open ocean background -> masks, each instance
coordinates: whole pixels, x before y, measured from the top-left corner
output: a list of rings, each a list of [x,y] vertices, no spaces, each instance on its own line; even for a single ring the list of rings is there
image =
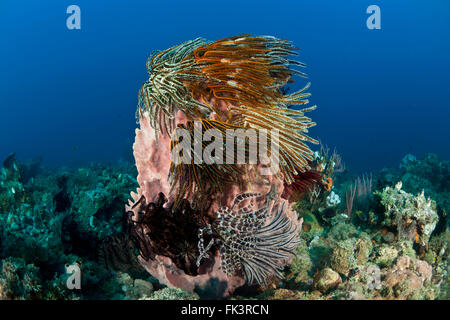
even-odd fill
[[[136,125],[135,114],[138,90],[147,77],[145,62],[153,50],[167,48],[198,36],[213,40],[240,34],[270,35],[293,41],[301,50],[298,60],[307,64],[306,72],[312,84],[310,102],[319,108],[309,114],[317,124],[309,133],[341,153],[348,168],[357,172],[375,171],[385,167],[397,166],[404,154],[411,153],[419,157],[430,151],[445,159],[450,159],[450,0],[406,0],[290,1],[229,1],[218,3],[211,1],[106,1],[102,0],[44,1],[0,0],[0,160],[14,151],[22,161],[40,155],[47,165],[81,165],[92,161],[115,162],[120,159],[133,160],[131,151]],[[376,3],[381,9],[381,30],[369,30],[366,26],[366,7]],[[68,30],[66,26],[66,8],[73,3],[81,8],[81,30]],[[292,90],[302,87],[307,81],[299,78]]]

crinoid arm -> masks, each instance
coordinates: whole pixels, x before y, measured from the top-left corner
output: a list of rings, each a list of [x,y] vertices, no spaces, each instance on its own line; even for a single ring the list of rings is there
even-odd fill
[[[301,223],[291,208],[291,201],[297,199],[323,181],[312,165],[314,158],[310,145],[318,142],[309,136],[308,129],[315,125],[308,113],[316,108],[309,105],[309,82],[297,91],[288,92],[286,85],[293,82],[295,76],[306,77],[302,70],[305,65],[295,59],[298,51],[291,42],[269,36],[253,36],[246,34],[213,41],[198,38],[155,53],[147,61],[148,80],[140,87],[137,114],[140,125],[133,148],[136,161],[139,187],[126,207],[129,218],[129,235],[139,252],[139,262],[162,283],[191,290],[205,291],[206,286],[219,286],[224,288],[219,295],[227,295],[246,282],[250,284],[266,284],[274,278],[283,278],[282,268],[289,263],[299,241],[298,236]],[[113,248],[105,247],[105,253],[113,253],[118,244]],[[117,256],[108,255],[112,265]]]
[[[192,55],[193,50],[199,46],[208,42],[200,37],[194,40],[185,42],[161,52],[156,53],[147,60],[147,71],[149,75],[149,79],[143,83],[139,92],[138,115],[146,111],[150,114],[152,127],[159,131],[165,130],[169,134],[174,128],[174,121],[176,110],[182,110],[187,117],[205,117],[208,110],[206,106],[194,100],[185,84],[186,82],[199,81],[205,80],[203,76],[199,74],[195,65]]]
[[[255,281],[259,284],[266,284],[267,280],[272,276],[284,278],[281,272],[282,268],[279,261],[289,259],[299,243],[298,236],[298,230],[292,226],[292,222],[284,214],[284,202],[276,211],[276,213],[272,220],[265,226],[257,231],[250,237],[243,239],[253,243],[248,249],[247,255],[251,258],[242,260],[242,266],[247,282],[251,284]]]
[[[299,243],[297,226],[293,226],[292,221],[285,215],[285,203],[277,204],[272,207],[272,214],[268,216],[269,205],[266,205],[256,210],[250,210],[254,204],[252,202],[248,205],[233,209],[222,207],[217,211],[217,219],[209,229],[209,234],[216,238],[222,260],[221,268],[228,276],[232,276],[241,271],[244,275],[248,284],[266,284],[271,277],[283,278],[282,271],[283,262],[289,259]],[[236,196],[234,204],[260,197],[259,193],[246,193]],[[197,261],[198,265],[204,254]],[[201,240],[201,246],[203,249],[203,240]]]
[[[176,195],[175,200],[176,205],[183,198],[193,199],[194,204],[201,206],[205,206],[206,199],[213,195],[224,191],[224,187],[228,184],[242,184],[243,171],[239,166],[234,165],[234,161],[230,164],[225,161],[226,152],[225,139],[223,139],[215,152],[222,154],[220,161],[216,161],[211,163],[203,161],[204,150],[210,145],[203,140],[197,151],[197,149],[194,144],[190,143],[183,145],[182,139],[177,138],[176,131],[171,141],[171,150],[172,154],[180,155],[187,151],[190,156],[183,159],[187,161],[172,161],[170,165],[169,180],[171,187],[171,193]],[[201,123],[201,128],[196,127],[193,121],[189,121],[185,124],[179,124],[176,129],[182,131],[187,134],[190,141],[194,141],[196,135],[203,136],[204,131],[212,129],[217,131],[222,137],[226,137],[226,130],[232,129],[235,130],[241,128],[237,126],[219,121],[202,119],[199,123]],[[248,145],[244,145],[245,153],[248,157]],[[202,161],[195,161],[200,158]]]
[[[170,134],[176,129],[175,114],[178,110],[182,111],[188,121],[210,118],[213,113],[219,120],[244,129],[269,130],[276,129],[279,133],[279,153],[281,173],[286,183],[291,184],[298,172],[310,170],[308,163],[312,160],[312,152],[306,143],[317,144],[316,140],[307,135],[309,128],[316,124],[305,113],[314,110],[315,106],[304,108],[300,110],[291,107],[307,104],[310,95],[307,91],[309,82],[304,88],[289,94],[285,93],[284,86],[293,80],[294,75],[307,76],[297,67],[305,67],[303,63],[290,58],[297,55],[296,48],[288,41],[269,36],[251,36],[246,34],[222,39],[212,42],[200,38],[186,42],[155,54],[147,62],[149,78],[142,86],[139,95],[138,115],[148,111],[152,126],[155,130]]]

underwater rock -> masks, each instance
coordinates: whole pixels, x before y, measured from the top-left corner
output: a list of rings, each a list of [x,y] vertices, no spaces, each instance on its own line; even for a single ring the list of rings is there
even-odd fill
[[[341,274],[347,276],[351,270],[358,266],[364,266],[368,260],[372,250],[372,245],[370,241],[366,236],[362,236],[362,237],[358,239],[354,238],[348,239],[344,241],[337,242],[332,251],[329,259],[330,261],[330,267]]]
[[[384,243],[375,245],[372,251],[371,260],[372,261],[381,267],[391,267],[398,257],[403,256],[408,256],[412,258],[416,258],[416,252],[413,247],[413,243],[410,241],[400,241],[389,244]]]
[[[379,267],[371,263],[369,263],[355,270],[352,276],[348,280],[345,284],[345,288],[346,292],[345,295],[346,299],[353,300],[361,300],[379,298],[380,296],[379,291],[381,288],[381,271]]]
[[[401,299],[415,299],[427,297],[433,299],[434,295],[432,290],[427,290],[432,276],[432,268],[427,262],[416,259],[413,259],[407,256],[403,256],[398,258],[394,266],[390,269],[384,272],[384,278],[383,285],[389,297]]]
[[[44,272],[40,268],[33,264],[27,264],[25,260],[21,258],[8,257],[0,261],[0,300],[59,300],[63,299],[68,300],[76,300],[77,296],[72,292],[66,288],[64,277],[59,277],[55,274],[52,278],[47,279]]]
[[[8,170],[3,167],[0,176],[0,199],[6,199],[11,193],[15,196],[2,204],[5,206],[0,211],[0,257],[6,266],[16,265],[14,273],[22,284],[27,283],[22,274],[28,274],[26,269],[33,270],[29,277],[35,279],[41,287],[40,291],[32,291],[19,288],[12,290],[8,289],[8,299],[20,299],[25,296],[40,299],[55,299],[106,298],[116,296],[123,299],[123,295],[118,295],[120,288],[114,278],[114,274],[97,263],[97,244],[106,237],[122,230],[123,204],[129,193],[130,188],[136,186],[136,180],[127,173],[135,174],[132,165],[97,165],[76,169],[54,169],[42,168],[36,171],[33,164],[26,172],[28,181],[24,184],[20,182],[23,178],[22,170],[28,166],[9,160]],[[83,281],[83,290],[69,291],[65,282],[66,276],[65,269],[66,264],[73,264],[82,261]],[[14,188],[15,194],[10,192],[11,188],[1,188],[12,183],[22,185],[21,190]],[[3,288],[11,288],[5,279]],[[31,269],[27,266],[36,266]],[[9,278],[4,275],[3,279]]]
[[[123,207],[117,205],[122,201],[126,201],[129,195],[129,190],[136,186],[136,180],[129,174],[125,171],[113,170],[99,166],[91,166],[89,169],[81,168],[76,175],[70,176],[66,185],[66,191],[69,196],[71,217],[77,232],[86,236],[94,237],[99,240],[117,233],[122,230],[124,220]]]
[[[446,280],[449,274],[449,264],[450,260],[449,258],[450,254],[448,246],[450,242],[450,232],[448,228],[446,231],[437,236],[433,237],[430,241],[429,247],[429,251],[425,255],[423,259],[429,263],[432,266],[435,283],[439,286],[439,296],[435,295],[440,299],[449,300],[450,296],[450,281]]]
[[[112,291],[116,291],[115,296],[111,297],[114,299],[137,300],[149,298],[153,292],[153,285],[151,282],[141,279],[133,279],[128,273],[122,272],[117,272],[115,276],[114,283],[110,283],[112,286],[116,285],[117,286],[116,290],[113,289]]]
[[[399,253],[397,249],[391,246],[387,245],[382,245],[376,249],[376,257],[374,261],[380,266],[383,267],[390,266],[393,264]]]
[[[151,282],[141,279],[135,279],[133,288],[135,293],[139,296],[150,296],[153,291],[153,285]]]
[[[367,262],[372,251],[373,247],[372,243],[369,238],[359,238],[356,242],[354,252],[357,265],[364,266]]]
[[[305,283],[309,282],[312,278],[309,274],[312,270],[313,266],[306,242],[302,238],[298,246],[297,246],[293,260],[290,266],[290,270],[293,276],[295,276],[294,281],[297,283]]]
[[[394,233],[390,232],[386,232],[383,236],[383,240],[387,243],[393,243],[395,241],[395,237]]]
[[[439,288],[438,284],[432,284],[432,277],[433,275],[432,268],[427,262],[405,256],[399,256],[392,266],[380,269],[378,266],[370,262],[353,270],[345,282],[334,291],[330,292],[328,297],[333,298],[340,297],[351,300],[382,299],[401,299],[399,300],[410,299],[414,300],[421,299],[435,299],[439,293]]]
[[[408,154],[403,157],[399,166],[402,169],[406,169],[411,166],[416,164],[417,163],[417,159],[414,155],[410,154]]]
[[[347,240],[337,244],[333,249],[330,258],[330,265],[332,269],[344,275],[348,275],[349,271],[356,266],[356,261],[353,254],[353,245],[354,241],[351,239]]]
[[[302,227],[303,225],[303,231],[308,234],[307,235],[308,238],[313,238],[317,236],[321,236],[324,232],[324,228],[322,227],[317,219],[314,214],[310,213],[307,213],[307,214],[303,216],[303,222]]]
[[[344,241],[348,239],[352,238],[358,235],[358,231],[353,224],[348,221],[348,219],[342,216],[336,216],[331,219],[331,227],[327,235],[328,238],[337,241]]]
[[[420,159],[413,160],[414,158],[409,156],[404,160],[400,166],[400,170],[384,169],[378,174],[378,189],[384,188],[386,185],[393,186],[397,181],[402,181],[402,189],[406,192],[413,194],[419,194],[424,190],[426,195],[435,201],[437,205],[436,209],[439,219],[435,232],[440,233],[448,228],[450,219],[447,218],[450,211],[450,161],[441,160],[437,155],[429,153]]]
[[[326,268],[322,270],[314,277],[313,288],[318,290],[323,293],[325,293],[330,290],[335,288],[340,284],[342,283],[342,280],[338,273],[333,270],[329,268]]]
[[[19,166],[14,154],[12,154],[6,158],[3,165],[0,169],[0,214],[8,212],[11,207],[18,207],[16,206],[23,203],[26,201],[25,192],[25,188],[21,180],[21,175],[19,170]]]
[[[308,247],[308,252],[310,256],[311,261],[313,264],[314,271],[322,269],[325,267],[329,267],[329,258],[334,247],[335,243],[326,238],[322,237],[316,236],[309,242]],[[304,236],[302,233],[302,237]]]
[[[381,198],[381,202],[385,207],[385,217],[383,224],[390,227],[397,226],[398,240],[410,240],[420,244],[422,247],[426,247],[429,239],[439,219],[436,210],[436,205],[434,201],[430,199],[426,199],[423,192],[414,197],[414,196],[402,190],[402,183],[398,182],[394,188],[390,187],[386,187],[380,194]]]

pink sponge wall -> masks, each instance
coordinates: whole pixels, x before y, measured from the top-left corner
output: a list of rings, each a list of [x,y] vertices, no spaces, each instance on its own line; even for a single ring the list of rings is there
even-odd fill
[[[131,221],[137,221],[140,213],[139,206],[133,206],[143,197],[146,203],[154,202],[160,192],[168,196],[168,201],[165,206],[170,206],[173,201],[173,197],[170,193],[170,186],[168,181],[170,162],[170,136],[166,133],[159,133],[157,140],[155,131],[152,127],[148,116],[144,113],[140,119],[140,128],[136,130],[136,136],[133,148],[138,174],[137,179],[139,186],[136,192],[131,192],[131,198],[125,208],[127,212],[134,212]],[[189,291],[204,292],[209,297],[220,297],[229,296],[236,288],[246,284],[243,275],[228,276],[220,269],[221,261],[219,252],[202,263],[198,269],[198,275],[189,275],[175,265],[170,258],[162,255],[157,255],[152,259],[145,260],[141,255],[138,260],[144,268],[161,283],[171,287],[178,287]],[[227,185],[224,192],[212,199],[212,204],[206,214],[213,217],[218,208],[224,206],[230,207],[236,195],[246,192],[256,192],[266,196],[270,191],[272,200],[286,202],[285,214],[300,231],[302,220],[298,220],[297,214],[292,210],[292,203],[282,197],[284,186],[281,178],[274,176],[263,176],[259,174],[260,166],[248,167],[248,175],[247,182],[242,188],[235,185]],[[178,111],[174,124],[185,122],[185,116]],[[256,207],[261,207],[265,203],[256,203]],[[280,261],[281,264],[287,264],[291,261]]]

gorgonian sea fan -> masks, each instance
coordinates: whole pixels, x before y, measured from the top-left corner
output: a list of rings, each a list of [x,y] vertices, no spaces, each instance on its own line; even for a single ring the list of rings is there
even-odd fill
[[[284,94],[283,88],[288,82],[292,82],[292,75],[297,74],[304,77],[303,73],[291,67],[305,65],[288,57],[297,54],[291,42],[268,36],[257,36],[241,35],[211,42],[200,38],[180,44],[152,56],[147,62],[149,78],[142,86],[139,92],[138,115],[148,112],[152,126],[155,130],[170,134],[175,128],[174,121],[176,110],[181,110],[188,120],[209,119],[213,113],[217,121],[248,129],[277,129],[279,134],[280,171],[288,184],[293,183],[295,174],[309,169],[308,163],[313,160],[312,152],[305,142],[318,143],[307,135],[308,129],[316,124],[304,114],[316,108],[314,106],[300,110],[291,109],[290,106],[307,104],[309,95],[306,91],[309,83],[302,89],[290,94]]]

